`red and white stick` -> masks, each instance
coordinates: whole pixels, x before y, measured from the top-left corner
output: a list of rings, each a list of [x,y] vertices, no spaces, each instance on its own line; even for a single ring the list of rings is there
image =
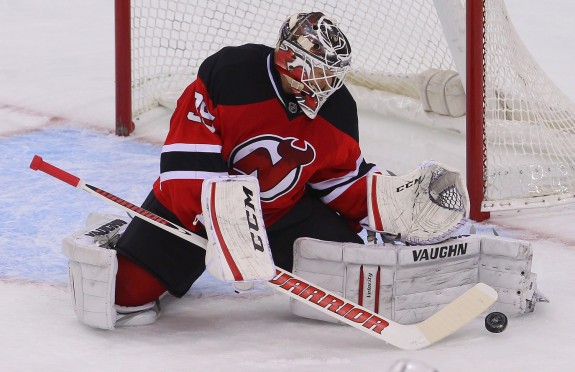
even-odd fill
[[[342,297],[294,275],[286,270],[276,267],[276,276],[266,283],[273,288],[338,320],[399,348],[409,350],[420,349],[430,345],[450,335],[488,309],[497,299],[497,292],[486,284],[480,283],[471,288],[454,301],[443,308],[431,317],[417,324],[405,325],[397,323]],[[74,187],[81,189],[121,208],[161,228],[205,249],[207,243],[205,239],[182,227],[174,224],[146,210],[85,182],[80,178],[43,161],[42,157],[35,155],[30,165],[30,169],[42,171]]]
[[[188,241],[205,249],[207,244],[207,240],[159,216],[133,204],[123,199],[87,183],[78,177],[71,174],[51,164],[46,162],[39,156],[35,155],[29,167],[34,170],[39,170],[72,186],[85,191],[107,202],[112,203],[129,213],[135,213],[136,216],[145,220]]]

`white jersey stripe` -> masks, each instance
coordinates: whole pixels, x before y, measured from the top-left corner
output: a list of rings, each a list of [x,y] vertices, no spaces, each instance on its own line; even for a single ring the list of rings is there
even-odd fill
[[[211,153],[221,153],[222,149],[222,145],[198,144],[176,143],[175,144],[165,145],[162,148],[162,153],[171,152],[190,152]]]
[[[341,177],[331,179],[315,183],[308,183],[311,187],[317,190],[322,190],[330,188],[346,182],[358,175],[360,166],[364,159],[361,155],[356,162],[356,168],[352,171],[345,175]]]
[[[346,184],[333,190],[332,192],[325,196],[320,198],[321,199],[323,203],[328,204],[332,201],[334,200],[342,194],[358,180],[354,180],[356,181]]]
[[[378,167],[373,167],[367,174],[355,180],[354,181],[344,185],[336,188],[326,196],[320,198],[323,202],[327,204],[334,200],[338,197],[359,180],[364,177],[374,172],[381,172],[376,168]]]
[[[267,56],[267,65],[268,73],[270,80],[271,83],[275,91],[278,98],[284,107],[286,106],[286,105],[281,96],[273,78],[273,77],[270,66],[271,54]]]
[[[224,176],[230,175],[226,172],[216,172],[194,171],[171,171],[169,172],[165,172],[160,174],[160,182],[171,180],[201,180],[219,177]]]

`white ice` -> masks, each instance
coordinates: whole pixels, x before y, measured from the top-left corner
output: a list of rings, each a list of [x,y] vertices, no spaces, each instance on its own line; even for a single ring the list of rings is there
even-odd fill
[[[167,129],[164,116],[153,124],[139,123],[136,134],[126,139],[113,136],[114,106],[113,1],[93,0],[75,1],[57,0],[0,1],[0,292],[0,370],[5,371],[334,371],[387,370],[397,359],[410,358],[444,371],[575,371],[575,328],[574,311],[575,207],[569,206],[551,209],[498,213],[478,227],[485,231],[494,226],[501,234],[531,241],[535,249],[533,271],[539,275],[539,287],[551,300],[550,304],[540,304],[533,314],[511,319],[507,331],[497,335],[486,332],[481,318],[429,349],[412,352],[400,351],[350,327],[305,320],[291,315],[288,299],[262,286],[245,295],[235,295],[230,287],[204,275],[183,299],[167,299],[160,321],[151,326],[102,331],[83,326],[75,320],[67,289],[66,261],[59,251],[61,238],[81,226],[90,210],[118,212],[90,196],[27,168],[35,153],[103,188],[137,204],[143,200],[157,174],[160,147]],[[507,0],[511,17],[522,38],[543,68],[567,95],[575,99],[574,2],[567,0]],[[387,120],[364,110],[360,114],[362,144],[366,158],[382,167],[405,173],[424,159],[433,158],[464,169],[464,142],[461,134],[427,129],[412,124]]]

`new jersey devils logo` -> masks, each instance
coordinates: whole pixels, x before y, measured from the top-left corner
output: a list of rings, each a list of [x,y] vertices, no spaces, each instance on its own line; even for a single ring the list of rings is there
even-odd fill
[[[284,138],[272,135],[263,135],[249,140],[237,146],[229,156],[229,165],[232,170],[241,174],[251,175],[258,178],[260,187],[260,197],[262,201],[270,202],[287,193],[294,187],[300,178],[303,167],[313,162],[315,158],[315,150],[311,144],[293,137]]]

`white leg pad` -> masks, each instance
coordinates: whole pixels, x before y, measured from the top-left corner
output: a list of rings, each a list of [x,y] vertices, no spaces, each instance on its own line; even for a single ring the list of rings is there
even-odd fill
[[[535,304],[532,300],[537,290],[537,275],[531,272],[533,253],[532,245],[526,241],[500,237],[482,236],[482,253],[480,263],[479,280],[493,287],[499,294],[498,300],[491,310],[498,311],[508,314],[521,314],[533,311]]]
[[[108,248],[101,248],[96,245],[78,244],[73,237],[64,238],[63,252],[69,259],[69,266],[70,288],[74,310],[78,319],[83,323],[96,328],[113,329],[117,318],[115,306],[115,286],[117,267],[116,251]]]
[[[533,310],[536,287],[536,275],[531,272],[532,249],[526,241],[494,237],[472,236],[448,240],[439,244],[420,246],[376,245],[365,245],[349,243],[338,243],[305,238],[297,240],[294,246],[294,273],[365,307],[402,324],[408,324],[424,320],[455,299],[476,283],[483,282],[495,288],[501,297],[489,311],[501,311],[509,315],[519,315]],[[333,318],[305,305],[291,301],[292,312],[298,316],[334,322]]]
[[[118,266],[116,251],[111,248],[129,223],[129,219],[125,217],[92,213],[88,218],[87,227],[68,236],[63,239],[62,252],[69,260],[69,269],[70,289],[73,307],[79,321],[91,327],[103,329],[112,329],[118,326],[124,326],[150,324],[156,320],[159,314],[159,304],[155,302],[136,307],[123,307],[115,305],[115,289]]]

